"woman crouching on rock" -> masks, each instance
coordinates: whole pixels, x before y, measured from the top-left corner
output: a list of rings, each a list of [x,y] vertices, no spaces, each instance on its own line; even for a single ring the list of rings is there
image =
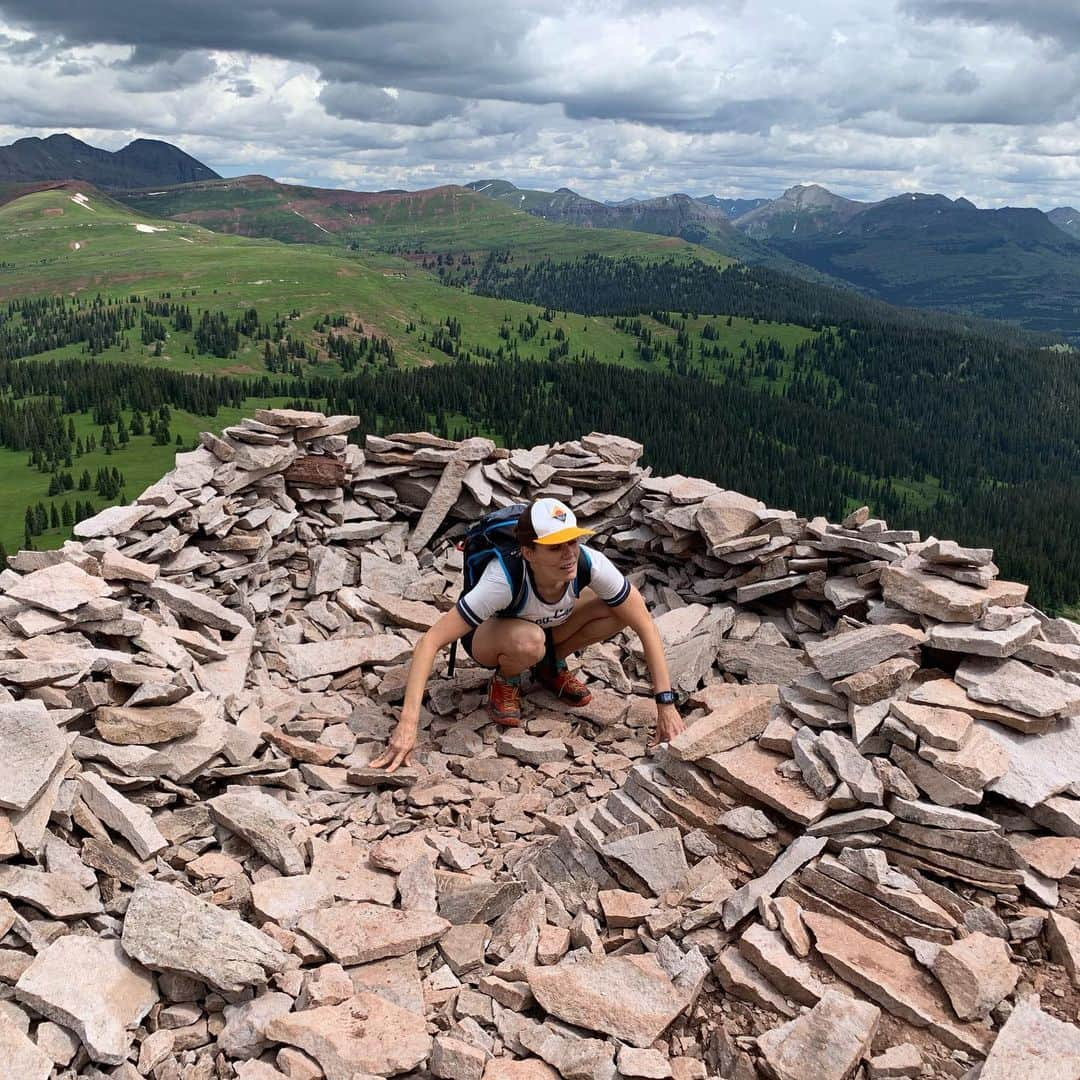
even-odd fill
[[[605,641],[626,627],[637,633],[643,647],[657,705],[657,723],[649,745],[670,740],[684,728],[676,707],[661,638],[642,596],[606,556],[580,543],[594,532],[578,526],[573,512],[557,499],[546,497],[533,500],[521,513],[514,531],[518,551],[509,557],[490,557],[474,586],[419,639],[414,650],[400,718],[385,751],[370,764],[391,772],[409,761],[417,741],[420,707],[438,650],[459,639],[472,660],[494,671],[489,685],[487,711],[493,722],[511,728],[521,725],[521,675],[530,668],[534,680],[570,707],[582,707],[592,699],[588,690],[566,666],[566,657],[594,643]]]

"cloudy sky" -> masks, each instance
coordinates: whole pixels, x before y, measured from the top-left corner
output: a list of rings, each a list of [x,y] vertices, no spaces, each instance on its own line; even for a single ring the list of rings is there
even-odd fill
[[[0,0],[0,142],[62,130],[112,150],[139,136],[173,141],[224,175],[260,172],[280,179],[359,189],[414,188],[493,177],[548,189],[565,185],[600,199],[681,191],[737,196],[774,196],[793,183],[816,181],[853,198],[878,198],[910,189],[966,196],[982,206],[1080,204],[1080,2],[1067,0],[708,0],[702,3],[629,0],[495,4],[487,0],[185,0]]]

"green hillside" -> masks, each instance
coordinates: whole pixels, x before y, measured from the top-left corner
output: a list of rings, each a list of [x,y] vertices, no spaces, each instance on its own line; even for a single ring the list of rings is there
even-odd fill
[[[361,192],[280,184],[265,177],[255,176],[184,185],[155,192],[128,192],[119,197],[130,210],[180,222],[202,225],[219,233],[280,240],[285,242],[342,245],[366,252],[481,254],[497,250],[512,250],[516,258],[572,258],[593,250],[616,256],[668,257],[673,254],[722,262],[724,257],[675,237],[648,236],[616,229],[597,233],[545,221],[464,188],[449,186],[414,192]]]
[[[400,365],[423,364],[446,358],[446,351],[432,344],[430,327],[452,318],[465,327],[468,350],[512,350],[518,341],[502,327],[515,326],[542,313],[533,305],[508,304],[447,287],[415,262],[390,256],[220,235],[198,226],[149,218],[93,192],[75,188],[37,192],[0,208],[0,300],[57,292],[89,298],[104,290],[117,302],[133,294],[152,298],[168,291],[170,301],[189,307],[197,323],[202,312],[226,312],[231,318],[254,307],[262,321],[286,320],[288,334],[311,344],[321,374],[334,375],[341,367],[329,360],[314,326],[328,316],[346,315],[363,326],[365,333],[389,339]],[[101,351],[102,358],[144,362],[183,371],[251,375],[264,373],[263,344],[248,337],[232,355],[217,358],[197,352],[193,332],[171,328],[160,355],[141,343],[138,326],[123,333],[122,342]],[[611,329],[610,320],[591,320],[590,351],[603,361],[617,361],[633,342]],[[562,314],[553,317],[551,332],[571,337],[584,323]],[[82,355],[80,342],[50,351],[53,357]],[[526,218],[527,231],[548,231],[547,224]],[[440,258],[441,270],[459,268],[453,257]]]
[[[151,217],[87,189],[39,191],[0,207],[0,441],[8,468],[0,474],[3,543],[60,543],[65,519],[132,494],[166,467],[173,449],[268,400],[299,402],[360,415],[363,432],[428,427],[448,434],[479,429],[518,445],[573,438],[590,429],[617,431],[645,442],[647,460],[666,471],[701,475],[780,505],[836,517],[864,501],[891,521],[1001,550],[1002,570],[1032,583],[1035,602],[1059,609],[1080,599],[1080,443],[1075,436],[1080,384],[1072,356],[1036,348],[1015,330],[904,310],[763,269],[703,261],[689,244],[643,254],[638,233],[631,254],[613,257],[592,242],[619,232],[552,226],[523,214],[472,223],[472,245],[486,228],[489,247],[397,255],[376,251],[221,235],[197,225]],[[436,224],[438,202],[420,224],[381,224],[384,230],[420,229],[451,246],[469,231]],[[525,229],[526,255],[501,228],[504,219]],[[552,239],[552,258],[537,258],[540,236]],[[573,258],[564,234],[587,253]]]

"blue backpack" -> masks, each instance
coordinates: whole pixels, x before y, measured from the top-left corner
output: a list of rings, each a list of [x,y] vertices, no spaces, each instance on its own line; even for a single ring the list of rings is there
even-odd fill
[[[522,557],[516,536],[516,528],[521,515],[528,508],[526,503],[515,503],[488,513],[471,527],[457,546],[463,553],[463,596],[472,590],[479,581],[489,563],[494,559],[498,560],[511,588],[511,603],[497,613],[497,617],[514,617],[521,611],[528,597],[526,563]],[[580,551],[574,589],[576,596],[591,582],[591,565],[587,552]],[[458,641],[454,641],[451,646],[448,675],[454,674]]]

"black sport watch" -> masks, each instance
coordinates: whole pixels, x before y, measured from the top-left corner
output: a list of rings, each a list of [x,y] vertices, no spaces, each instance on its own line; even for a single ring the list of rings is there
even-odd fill
[[[671,690],[665,690],[655,694],[654,697],[655,702],[660,705],[675,705],[677,702],[677,696],[675,692]]]

